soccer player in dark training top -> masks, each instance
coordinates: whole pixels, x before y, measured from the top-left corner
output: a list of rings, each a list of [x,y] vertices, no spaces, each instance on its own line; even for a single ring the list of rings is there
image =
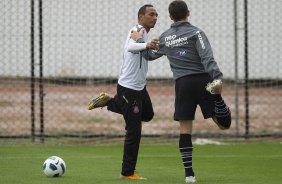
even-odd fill
[[[231,114],[221,95],[223,75],[214,59],[211,46],[205,33],[200,29],[192,25],[188,20],[189,12],[187,4],[181,0],[176,0],[171,2],[168,8],[169,14],[173,22],[170,28],[159,36],[159,50],[148,49],[142,52],[143,57],[149,60],[154,60],[164,55],[168,58],[175,82],[175,107],[174,120],[179,122],[180,126],[179,151],[180,151],[185,171],[185,183],[193,183],[197,181],[192,166],[192,158],[193,146],[191,138],[192,132],[192,125],[195,115],[196,107],[199,105],[205,119],[210,118],[217,124],[220,129],[226,129],[230,128],[231,122]],[[133,32],[131,35],[132,39],[140,43],[144,42],[142,37],[142,33]]]

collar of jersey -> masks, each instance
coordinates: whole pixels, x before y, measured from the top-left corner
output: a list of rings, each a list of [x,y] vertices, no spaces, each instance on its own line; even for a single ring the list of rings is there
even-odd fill
[[[173,22],[175,23],[171,24],[171,28],[172,27],[178,26],[184,24],[191,24],[189,22],[185,21],[180,21],[178,22]]]

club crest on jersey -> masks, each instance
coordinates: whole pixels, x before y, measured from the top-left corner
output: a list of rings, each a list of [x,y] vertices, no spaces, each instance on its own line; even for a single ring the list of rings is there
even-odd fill
[[[177,51],[176,53],[176,57],[180,57],[186,55],[187,51]]]
[[[139,107],[137,106],[133,106],[133,111],[135,114],[139,113]]]

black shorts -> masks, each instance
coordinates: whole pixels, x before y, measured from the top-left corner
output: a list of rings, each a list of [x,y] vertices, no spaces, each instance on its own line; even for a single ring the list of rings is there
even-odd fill
[[[194,120],[195,118],[195,114],[197,106],[198,104],[200,107],[203,115],[205,119],[212,117],[214,112],[214,98],[210,93],[206,91],[205,87],[206,87],[207,83],[212,81],[212,78],[207,74],[199,74],[195,75],[191,75],[185,76],[180,78],[175,81],[175,105],[174,120],[178,121],[181,120]]]

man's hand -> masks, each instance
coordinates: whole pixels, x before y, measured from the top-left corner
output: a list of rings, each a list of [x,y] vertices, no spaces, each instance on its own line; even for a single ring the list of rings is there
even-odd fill
[[[152,49],[155,50],[159,50],[159,39],[157,38],[152,39],[150,42],[147,43],[146,48]]]
[[[140,32],[134,31],[132,29],[130,38],[136,41],[141,38],[143,38],[144,30],[143,28]]]

